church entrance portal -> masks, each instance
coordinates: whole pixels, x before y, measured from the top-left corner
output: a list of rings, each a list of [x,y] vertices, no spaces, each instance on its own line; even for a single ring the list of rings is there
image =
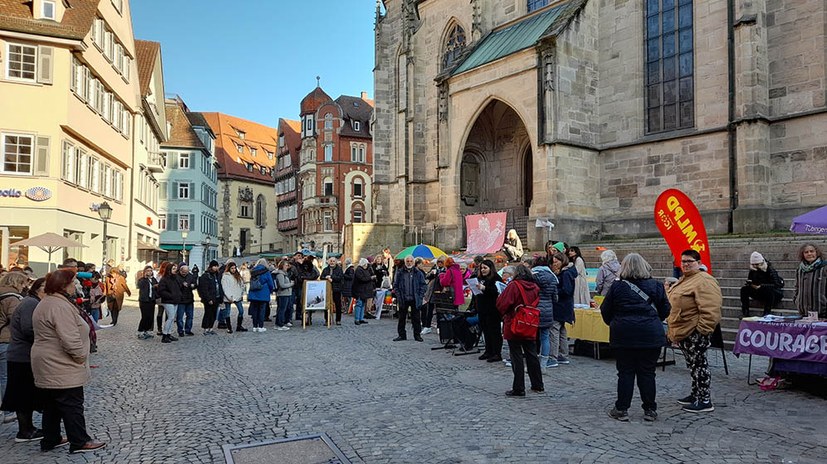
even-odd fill
[[[528,209],[531,205],[533,194],[533,165],[531,144],[525,125],[517,113],[509,105],[495,99],[484,108],[473,125],[465,145],[460,170],[460,211],[462,215],[495,211],[508,211],[507,229],[514,228],[524,241],[526,238]],[[464,233],[465,223],[463,218],[462,225]]]

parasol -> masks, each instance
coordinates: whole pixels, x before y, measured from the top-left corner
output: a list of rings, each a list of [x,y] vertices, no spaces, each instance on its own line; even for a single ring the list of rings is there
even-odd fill
[[[49,271],[51,271],[52,255],[55,252],[65,248],[87,247],[79,242],[50,232],[13,243],[9,246],[20,246],[37,247],[49,254]]]

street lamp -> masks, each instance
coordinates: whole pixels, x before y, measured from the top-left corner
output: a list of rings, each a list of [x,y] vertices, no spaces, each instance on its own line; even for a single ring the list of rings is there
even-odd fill
[[[102,242],[103,246],[102,251],[102,258],[101,269],[106,264],[107,258],[107,229],[108,221],[111,219],[113,210],[109,204],[105,201],[101,204],[100,204],[97,211],[100,217],[103,222],[103,235]]]
[[[183,262],[187,264],[187,255],[186,244],[186,240],[188,236],[188,232],[186,230],[181,232],[182,240],[183,244],[182,245],[182,250]]]
[[[203,269],[207,269],[207,265],[212,258],[211,257],[211,253],[210,249],[211,239],[208,235],[205,238],[205,245],[206,251],[203,265]]]

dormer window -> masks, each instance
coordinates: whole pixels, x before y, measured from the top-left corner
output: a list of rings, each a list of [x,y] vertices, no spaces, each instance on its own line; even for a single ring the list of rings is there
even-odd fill
[[[41,3],[41,13],[42,19],[56,20],[56,6],[54,1],[43,0]]]
[[[360,131],[360,122],[355,120],[352,120],[352,126],[354,131]]]
[[[250,148],[251,155],[252,157],[256,157],[257,153],[257,149],[254,148]]]
[[[234,144],[236,145],[236,149],[238,153],[243,153],[243,146],[240,144]]]
[[[246,133],[242,131],[238,130],[236,130],[238,137],[243,140],[245,139]]]

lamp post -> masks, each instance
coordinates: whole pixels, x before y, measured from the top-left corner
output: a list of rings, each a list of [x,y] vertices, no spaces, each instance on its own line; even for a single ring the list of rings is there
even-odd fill
[[[187,264],[187,255],[186,244],[186,240],[188,236],[188,232],[186,230],[181,232],[182,240],[182,250],[183,262]]]
[[[100,204],[97,211],[103,223],[102,253],[102,257],[101,270],[106,263],[107,259],[107,230],[108,222],[111,218],[113,211],[111,207],[107,202],[102,202],[104,203]]]

